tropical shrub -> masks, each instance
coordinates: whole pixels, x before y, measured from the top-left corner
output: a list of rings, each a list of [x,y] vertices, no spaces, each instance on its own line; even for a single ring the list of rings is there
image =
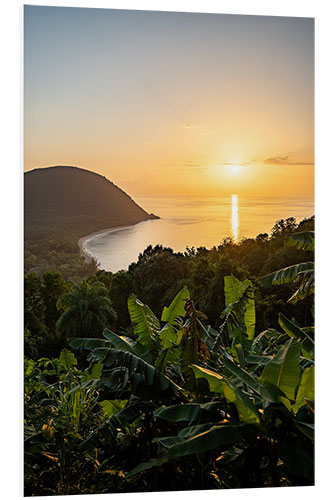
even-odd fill
[[[160,261],[171,265],[172,251],[159,248],[144,253],[139,264],[131,272],[114,275],[102,273],[66,291],[58,300],[58,311],[42,297],[40,280],[34,275],[27,276],[27,307],[30,327],[43,334],[43,321],[36,321],[47,316],[49,325],[58,315],[57,324],[74,352],[64,349],[55,359],[26,359],[25,376],[25,495],[122,492],[302,485],[313,485],[314,383],[314,339],[313,316],[304,313],[313,303],[313,264],[312,260],[300,261],[297,250],[313,251],[313,233],[285,234],[293,220],[286,224],[278,224],[270,241],[264,234],[259,242],[247,241],[238,248],[230,242],[213,251],[188,249],[186,256],[176,255],[183,273],[179,282],[173,277],[175,287],[184,279],[186,267],[194,269],[191,287],[183,286],[166,308],[157,294],[169,295],[159,283],[148,287],[154,298],[154,308],[139,300],[137,293],[130,293],[126,303],[131,327],[115,332],[110,300],[122,305],[126,293],[142,278],[140,285],[144,294],[145,265],[152,269]],[[286,239],[286,248],[295,254],[294,265],[270,273],[262,278],[263,288],[258,289],[259,278],[250,276],[242,262],[248,250],[252,257],[247,262],[254,268],[257,264],[252,259],[270,245],[282,251],[278,244]],[[261,331],[262,313],[267,306],[277,317]],[[206,315],[197,308],[195,296],[210,312],[214,311],[214,320],[211,326]],[[117,286],[122,287],[118,302],[116,296]],[[273,289],[277,293],[273,301],[269,296]],[[208,280],[203,274],[207,266]],[[84,351],[89,352],[85,362]],[[214,273],[219,268],[218,279]]]
[[[154,467],[169,467],[174,463],[182,470],[184,458],[193,457],[192,468],[203,480],[195,483],[197,488],[216,487],[235,487],[313,483],[313,412],[314,388],[313,354],[314,346],[311,329],[299,327],[283,315],[278,318],[283,332],[271,329],[255,335],[254,288],[249,280],[241,282],[233,276],[227,276],[224,283],[226,307],[221,315],[222,323],[218,332],[205,324],[206,317],[196,310],[186,287],[179,293],[169,307],[164,309],[161,320],[166,322],[163,327],[151,310],[134,296],[129,297],[129,310],[133,324],[134,338],[119,336],[108,330],[102,332],[106,340],[72,339],[69,344],[74,348],[90,349],[89,360],[103,363],[103,370],[99,383],[112,407],[115,396],[123,401],[124,406],[99,428],[94,431],[86,444],[95,446],[99,435],[107,429],[111,434],[115,432],[115,422],[124,425],[136,421],[136,434],[148,435],[155,447],[149,446],[148,454],[155,449],[156,458],[151,457],[128,471],[127,478],[144,477]],[[235,483],[234,472],[241,469],[239,484]],[[150,433],[143,429],[149,416]]]
[[[37,362],[26,359],[25,364],[25,440],[24,444],[25,456],[25,495],[49,495],[81,493],[87,480],[91,481],[96,474],[96,458],[94,453],[83,453],[77,448],[90,431],[103,420],[104,416],[98,404],[98,393],[96,389],[96,382],[100,376],[101,364],[90,365],[84,372],[77,369],[77,360],[73,353],[64,348],[59,357],[53,360],[41,359]]]

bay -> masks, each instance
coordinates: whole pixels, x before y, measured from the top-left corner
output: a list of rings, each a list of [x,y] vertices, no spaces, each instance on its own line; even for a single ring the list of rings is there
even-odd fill
[[[225,237],[232,237],[236,243],[246,237],[254,237],[261,233],[270,233],[273,226],[277,220],[295,216],[297,223],[304,218],[309,217],[314,214],[314,207],[313,198],[285,197],[264,197],[244,196],[234,195],[219,197],[198,197],[162,196],[156,197],[136,196],[135,201],[148,212],[158,214],[162,219],[145,221],[135,225],[112,229],[89,238],[85,241],[85,251],[97,260],[99,269],[115,272],[127,268],[132,262],[136,262],[139,254],[149,245],[154,246],[158,244],[171,248],[177,252],[183,252],[187,246],[196,248],[202,246],[209,248],[219,245]]]

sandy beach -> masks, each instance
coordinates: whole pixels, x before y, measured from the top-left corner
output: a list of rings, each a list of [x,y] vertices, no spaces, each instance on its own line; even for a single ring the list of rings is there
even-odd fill
[[[99,235],[110,232],[115,232],[119,230],[125,229],[134,226],[132,225],[127,225],[123,226],[119,226],[115,227],[107,228],[103,230],[97,231],[88,235],[82,237],[78,240],[78,244],[80,251],[80,255],[84,257],[86,262],[87,263],[91,263],[93,259],[93,257],[87,252],[86,247],[86,242],[90,239],[98,235]]]

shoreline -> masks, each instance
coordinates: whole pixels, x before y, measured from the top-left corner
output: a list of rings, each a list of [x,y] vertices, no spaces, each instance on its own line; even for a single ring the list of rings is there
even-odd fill
[[[111,227],[98,231],[96,231],[80,238],[78,241],[78,246],[80,250],[80,256],[82,256],[85,258],[85,262],[89,264],[93,262],[93,256],[92,256],[87,252],[86,247],[86,242],[90,239],[98,235],[101,235],[105,233],[112,232],[116,232],[116,231],[128,228],[135,226],[135,225],[146,221],[141,221],[135,224]]]

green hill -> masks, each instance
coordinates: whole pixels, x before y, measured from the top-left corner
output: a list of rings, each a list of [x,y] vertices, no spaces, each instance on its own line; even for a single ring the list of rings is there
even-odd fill
[[[131,197],[105,177],[93,172],[75,167],[56,166],[47,168],[40,168],[25,173],[24,180],[25,194],[24,198],[25,206],[25,227],[33,230],[35,225],[75,225],[79,224],[83,231],[88,230],[98,231],[107,227],[112,227],[140,222],[148,219],[157,218],[153,214],[149,214],[133,201]]]
[[[94,172],[71,166],[56,166],[35,169],[24,174],[24,218],[25,240],[25,271],[35,270],[39,272],[51,269],[59,270],[70,276],[72,271],[69,270],[70,261],[74,266],[73,259],[78,259],[81,268],[85,264],[80,260],[77,240],[82,236],[111,227],[135,224],[145,220],[159,218],[153,214],[149,214],[121,189],[104,177]],[[84,275],[84,270],[80,268],[78,275]]]

